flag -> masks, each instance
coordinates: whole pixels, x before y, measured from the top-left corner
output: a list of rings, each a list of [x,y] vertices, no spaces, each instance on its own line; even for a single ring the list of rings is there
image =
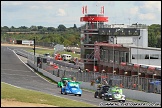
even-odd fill
[[[103,7],[103,15],[104,13],[104,5]]]
[[[101,14],[104,14],[104,6],[102,6],[101,9]]]
[[[85,13],[87,13],[87,6],[85,6]]]
[[[82,8],[82,12],[84,15],[84,5]]]

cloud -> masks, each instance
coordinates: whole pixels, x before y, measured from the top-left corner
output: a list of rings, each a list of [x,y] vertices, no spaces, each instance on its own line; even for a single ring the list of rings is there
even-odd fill
[[[34,5],[29,7],[31,8],[29,9],[33,9],[31,10],[35,9],[39,9],[41,7]]]
[[[146,13],[148,14],[139,14],[139,19],[144,20],[155,20],[156,18],[155,14],[151,13]]]
[[[59,8],[56,14],[56,16],[66,16],[66,13],[64,9]]]
[[[139,7],[142,9],[144,9],[150,11],[157,11],[157,10],[161,12],[161,1],[145,1],[142,6]]]
[[[139,10],[139,8],[137,7],[132,7],[134,8],[130,8],[129,12],[131,15],[135,15],[138,14]]]
[[[21,1],[1,1],[1,5],[6,6],[16,6],[21,5],[25,2]]]

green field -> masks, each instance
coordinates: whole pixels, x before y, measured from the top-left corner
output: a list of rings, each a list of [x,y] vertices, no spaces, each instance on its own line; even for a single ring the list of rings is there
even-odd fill
[[[36,49],[35,52],[39,54],[43,54],[48,53],[52,56],[54,52],[53,50],[45,49]],[[69,54],[73,56],[71,57],[76,57],[80,58],[80,55],[76,54],[75,54],[71,52],[61,51],[63,52],[59,52],[59,54]],[[25,51],[32,52],[34,51],[29,49]]]
[[[48,94],[32,90],[30,90],[22,88],[17,88],[7,84],[1,82],[1,99],[4,99],[17,101],[21,102],[34,103],[45,104],[61,107],[98,107],[93,105],[86,103],[77,101],[64,98],[58,97]]]

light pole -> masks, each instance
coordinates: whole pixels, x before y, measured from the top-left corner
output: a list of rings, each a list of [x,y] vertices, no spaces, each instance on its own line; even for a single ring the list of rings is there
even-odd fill
[[[33,39],[34,43],[34,49],[33,47],[34,53],[34,65],[35,63],[35,38]]]
[[[103,71],[104,73],[105,71],[103,68],[101,75],[101,84],[102,82]]]
[[[125,79],[126,80],[125,76],[129,73],[128,72],[124,72],[124,88],[126,87],[125,82],[126,82]]]
[[[138,52],[139,45],[138,44],[140,42],[138,42],[141,37],[141,36],[137,38],[137,65],[138,65],[138,61],[139,57]],[[139,65],[137,69],[138,73],[138,86],[139,86],[139,76],[140,72],[139,74],[140,68],[140,67]],[[138,87],[138,88],[139,88],[139,87]]]

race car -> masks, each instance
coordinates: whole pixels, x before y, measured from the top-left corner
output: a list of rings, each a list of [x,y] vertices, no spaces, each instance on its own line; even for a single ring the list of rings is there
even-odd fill
[[[60,79],[62,80],[57,83],[57,87],[63,87],[67,81],[71,81],[71,78],[67,78],[65,77]]]
[[[67,82],[66,86],[62,87],[61,90],[61,94],[66,94],[64,95],[70,94],[74,94],[75,96],[79,95],[80,97],[82,95],[82,91],[79,86],[80,82],[70,81],[68,82]]]
[[[110,101],[111,100],[122,102],[125,102],[126,98],[125,95],[123,95],[122,89],[118,87],[117,87],[113,86],[115,87],[110,87],[110,88],[107,93],[104,93],[104,100]]]
[[[97,88],[97,90],[94,95],[95,98],[99,98],[97,97],[102,98],[103,98],[105,92],[106,93],[107,93],[110,87],[111,86],[105,85],[102,86]]]

